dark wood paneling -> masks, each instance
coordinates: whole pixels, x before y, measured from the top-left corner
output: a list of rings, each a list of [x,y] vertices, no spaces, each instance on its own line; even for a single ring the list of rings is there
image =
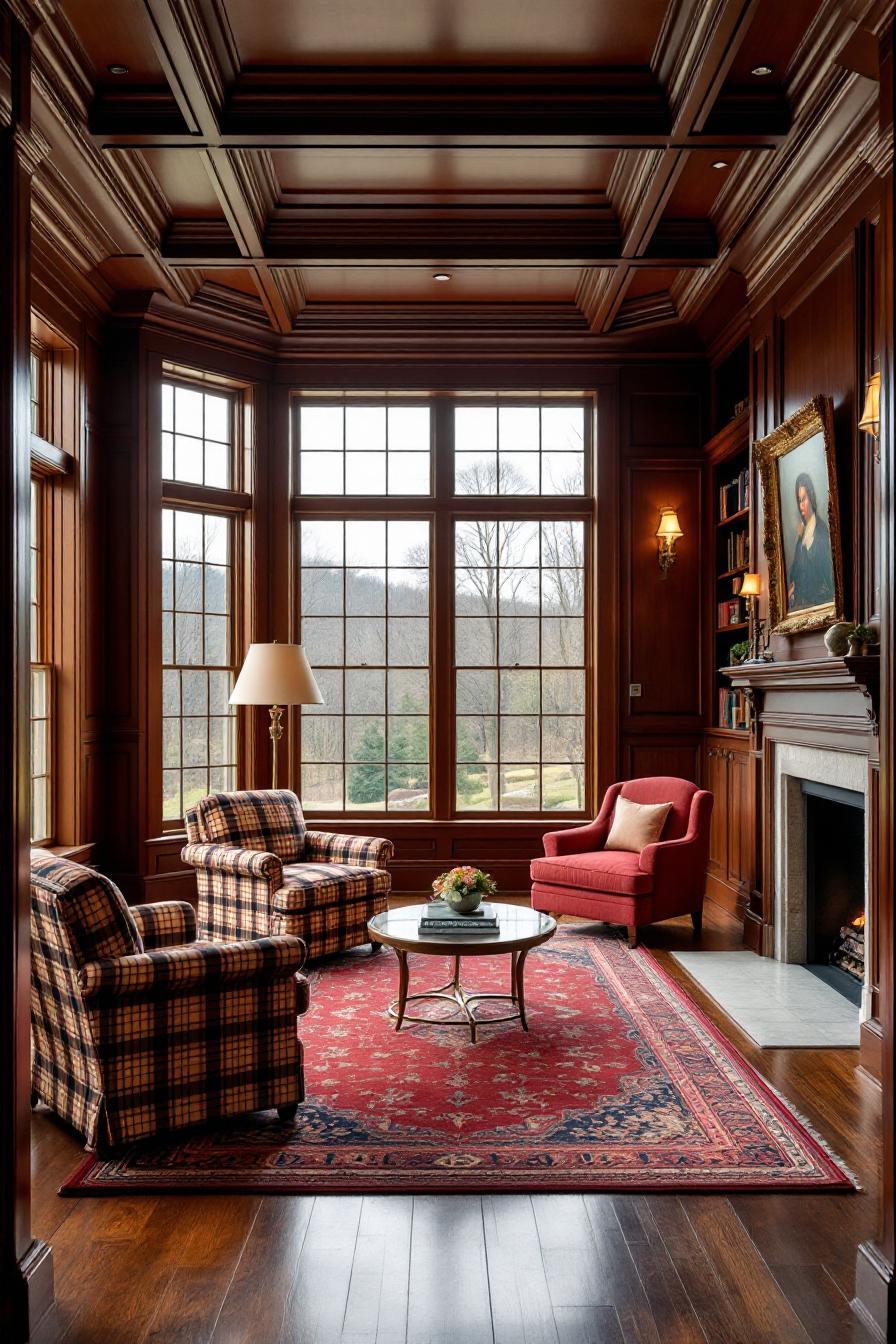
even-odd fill
[[[700,583],[702,554],[702,464],[673,465],[653,459],[624,467],[623,571],[626,576],[623,655],[621,685],[624,730],[642,723],[656,729],[663,719],[666,731],[681,731],[683,719],[696,730],[702,723]],[[684,536],[676,545],[676,561],[665,578],[659,568],[655,533],[662,507],[676,507]],[[641,683],[641,696],[628,697],[630,683]]]
[[[700,738],[696,736],[683,740],[677,740],[673,737],[660,737],[653,739],[625,736],[623,740],[622,769],[621,776],[626,779],[660,776],[673,776],[697,782],[699,775]]]
[[[688,395],[639,391],[631,394],[629,401],[629,448],[653,448],[661,444],[669,448],[692,448],[699,439],[701,400],[696,394]]]

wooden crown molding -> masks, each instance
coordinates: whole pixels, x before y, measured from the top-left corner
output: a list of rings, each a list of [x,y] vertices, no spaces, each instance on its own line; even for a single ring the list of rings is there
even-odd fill
[[[33,36],[43,24],[49,22],[57,11],[59,0],[3,0],[7,7],[14,17]]]
[[[610,331],[615,332],[647,327],[654,327],[681,320],[671,295],[668,291],[658,291],[655,293],[622,300]]]

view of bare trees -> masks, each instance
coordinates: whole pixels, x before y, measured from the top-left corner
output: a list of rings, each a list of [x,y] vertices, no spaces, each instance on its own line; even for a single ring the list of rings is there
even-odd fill
[[[184,809],[209,792],[234,787],[236,751],[234,709],[227,703],[233,685],[231,615],[230,522],[225,516],[168,508],[162,510],[163,734],[163,818],[181,817]]]

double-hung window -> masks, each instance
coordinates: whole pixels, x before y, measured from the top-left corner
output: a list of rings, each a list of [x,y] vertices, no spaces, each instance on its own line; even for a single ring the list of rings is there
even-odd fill
[[[239,393],[173,375],[162,382],[161,445],[163,507],[161,520],[162,772],[162,823],[178,823],[187,808],[208,793],[237,787],[237,741],[235,711],[229,702],[236,670],[236,577],[239,548],[238,455]]]
[[[584,813],[590,808],[592,626],[590,609],[593,508],[590,412],[585,399],[515,398],[364,399],[296,397],[294,411],[296,597],[301,638],[325,702],[302,710],[300,749],[302,802],[310,812],[410,814],[439,818]]]

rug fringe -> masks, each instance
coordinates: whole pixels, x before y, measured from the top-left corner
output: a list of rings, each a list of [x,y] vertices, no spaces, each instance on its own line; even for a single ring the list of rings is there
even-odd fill
[[[840,1157],[829,1142],[799,1108],[773,1084],[764,1078],[765,1086],[790,1113],[793,1118],[801,1125],[814,1141],[852,1184],[857,1192],[865,1192],[865,1188],[853,1170]]]

